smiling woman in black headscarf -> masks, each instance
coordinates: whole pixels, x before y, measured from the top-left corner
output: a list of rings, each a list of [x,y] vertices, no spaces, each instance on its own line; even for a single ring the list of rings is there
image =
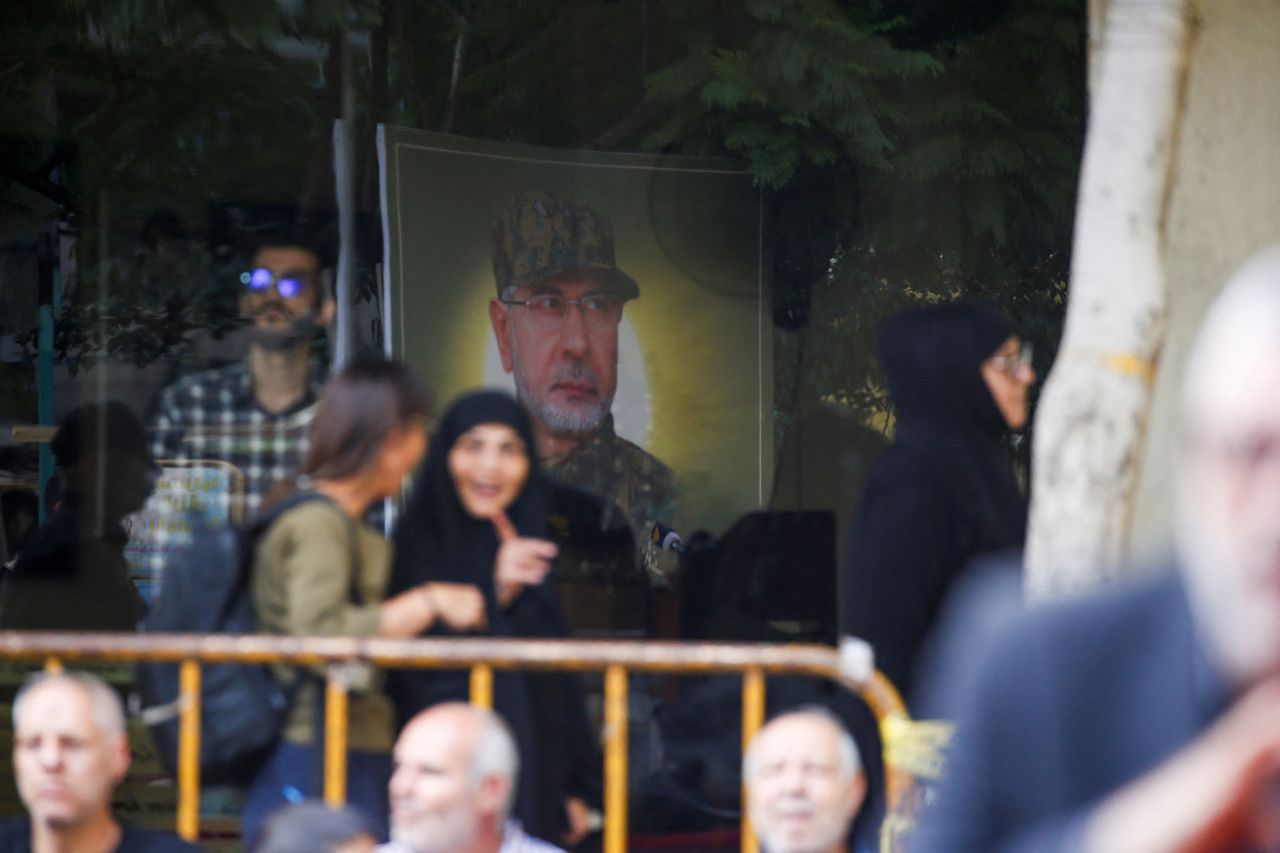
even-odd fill
[[[566,635],[560,601],[548,567],[558,548],[547,539],[549,488],[538,469],[531,426],[521,406],[508,394],[486,391],[461,397],[443,417],[396,532],[391,594],[431,580],[476,584],[486,597],[489,635],[512,637],[558,637]],[[595,773],[594,746],[579,685],[572,675],[501,672],[495,675],[494,706],[510,723],[521,751],[515,811],[532,834],[555,840],[579,837],[585,830],[587,796]],[[421,709],[440,702],[467,699],[468,685],[465,673],[416,670],[397,673],[389,687],[401,726]]]
[[[841,586],[843,631],[871,642],[878,667],[904,692],[911,687],[917,653],[955,576],[977,557],[1022,547],[1027,505],[1015,478],[1005,435],[1024,426],[1027,418],[1027,390],[1036,377],[1009,322],[991,306],[955,303],[910,311],[888,319],[879,330],[878,351],[897,419],[893,442],[876,463],[865,489],[860,516],[852,533]]]

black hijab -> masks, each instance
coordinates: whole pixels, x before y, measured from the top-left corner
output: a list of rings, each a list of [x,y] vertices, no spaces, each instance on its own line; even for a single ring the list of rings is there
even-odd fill
[[[1009,321],[991,305],[958,302],[906,311],[886,320],[879,329],[878,352],[897,418],[894,446],[931,459],[933,468],[969,500],[977,550],[992,550],[1022,545],[1026,520],[1026,503],[1012,471],[1010,451],[1005,441],[1009,428],[981,374],[981,367],[1015,331]]]
[[[877,350],[900,426],[928,423],[999,439],[1008,429],[981,375],[981,367],[1014,332],[1010,323],[994,308],[982,304],[952,303],[904,312],[887,319],[879,329]]]
[[[537,463],[532,427],[525,411],[512,396],[498,391],[478,391],[462,397],[451,406],[439,424],[394,537],[394,561],[389,591],[392,595],[429,580],[476,584],[493,604],[493,564],[500,543],[490,520],[473,518],[462,505],[447,460],[456,442],[467,432],[480,424],[500,424],[512,428],[524,443],[529,458],[529,472],[525,484],[505,513],[521,536],[546,537],[547,529],[548,486]]]

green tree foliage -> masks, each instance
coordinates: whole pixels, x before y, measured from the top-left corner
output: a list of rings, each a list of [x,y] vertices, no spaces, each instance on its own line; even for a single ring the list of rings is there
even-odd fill
[[[926,52],[895,49],[875,23],[849,12],[847,6],[828,0],[750,0],[732,14],[726,7],[724,20],[706,20],[697,4],[669,4],[672,29],[682,40],[680,58],[648,77],[651,96],[671,106],[661,124],[643,140],[646,146],[704,152],[722,150],[744,158],[760,183],[773,189],[784,188],[802,166],[828,167],[843,161],[874,169],[887,169],[893,146],[891,138],[903,113],[889,84],[936,76],[943,65]]]
[[[1077,171],[1083,136],[1084,17],[1077,4],[1060,0],[1015,0],[994,15],[987,3],[978,31],[966,30],[960,3],[948,4],[852,4],[821,0],[753,0],[736,6],[738,14],[704,18],[698,5],[673,4],[670,12],[683,41],[676,60],[650,74],[648,93],[662,104],[663,122],[642,139],[646,145],[698,154],[725,153],[741,157],[770,194],[770,229],[780,429],[794,412],[820,399],[850,403],[870,418],[886,405],[873,354],[874,329],[884,316],[919,302],[962,297],[996,301],[1007,309],[1025,335],[1040,344],[1036,364],[1046,369],[1060,330]],[[943,25],[927,19],[945,12]]]
[[[969,296],[1002,303],[1038,347],[1037,366],[1046,368],[1061,319],[1077,168],[1083,135],[1084,13],[1077,0],[284,0],[45,0],[11,7],[0,35],[0,178],[57,199],[87,233],[106,216],[96,205],[109,193],[113,226],[163,206],[197,223],[218,203],[315,202],[331,184],[329,121],[341,113],[341,83],[349,84],[359,136],[362,202],[372,216],[378,210],[372,128],[380,120],[483,138],[557,146],[733,156],[743,161],[767,193],[769,270],[776,330],[776,398],[782,427],[794,411],[821,400],[853,404],[870,420],[884,405],[872,351],[873,329],[883,316],[915,302]],[[127,289],[128,275],[93,273],[93,240],[82,240],[82,279]],[[338,48],[351,33],[364,44],[344,67]],[[322,58],[299,59],[288,46],[326,45]],[[86,285],[80,300],[99,299]]]
[[[280,203],[298,198],[307,157],[330,132],[325,121],[325,80],[315,65],[283,57],[280,44],[326,33],[362,11],[341,0],[310,2],[304,17],[289,16],[281,7],[255,0],[46,0],[9,7],[0,35],[0,115],[5,119],[0,139],[0,197],[10,201],[39,195],[58,204],[67,229],[81,231],[77,257],[80,272],[57,313],[55,352],[73,367],[107,356],[143,365],[180,347],[194,331],[224,332],[235,324],[234,272],[227,271],[230,258],[199,249],[209,211],[228,204]],[[172,273],[159,276],[137,240],[147,218],[158,210],[173,211],[197,238]],[[12,204],[5,211],[10,232],[25,214],[33,231],[48,214],[44,206]],[[32,352],[34,332],[23,337]],[[332,174],[326,156],[322,174]]]

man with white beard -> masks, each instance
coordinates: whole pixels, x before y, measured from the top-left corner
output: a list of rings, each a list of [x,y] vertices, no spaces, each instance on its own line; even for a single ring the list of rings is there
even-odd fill
[[[418,714],[406,725],[396,743],[393,755],[395,767],[389,786],[392,842],[377,849],[382,853],[564,853],[559,848],[525,834],[516,820],[508,818],[514,798],[519,759],[515,742],[506,723],[496,713],[459,702],[438,704]]]
[[[1280,580],[1280,250],[1279,246],[1255,256],[1234,275],[1210,311],[1189,360],[1183,390],[1178,471],[1177,571],[1091,600],[1029,610],[992,648],[962,711],[946,780],[912,850],[1004,853],[1164,851],[1197,852],[1280,850]]]
[[[839,719],[823,708],[807,708],[778,716],[762,728],[753,739],[744,758],[743,773],[748,795],[748,809],[752,825],[766,853],[845,853],[848,831],[866,793],[866,783],[855,743]]]
[[[496,297],[490,300],[489,313],[504,369],[513,375],[517,396],[532,417],[539,458],[551,478],[612,502],[626,514],[638,544],[646,541],[655,522],[671,523],[676,486],[672,471],[654,456],[614,432],[612,408],[617,387],[619,327],[625,303],[640,296],[639,284],[617,266],[612,228],[608,220],[591,207],[552,193],[536,191],[517,195],[506,204],[494,222],[491,235]]]

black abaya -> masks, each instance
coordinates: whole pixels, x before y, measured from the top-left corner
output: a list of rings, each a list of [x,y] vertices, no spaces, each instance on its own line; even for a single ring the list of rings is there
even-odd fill
[[[877,460],[864,493],[859,518],[852,532],[842,580],[842,631],[871,642],[877,665],[902,691],[910,691],[918,650],[957,574],[979,556],[1021,547],[1024,539],[1026,504],[1013,473],[1010,455],[1003,440],[1008,428],[981,374],[981,366],[1014,332],[994,309],[975,305],[951,304],[912,311],[889,319],[880,330],[879,351],[898,421],[892,445]]]
[[[458,438],[479,424],[501,424],[513,428],[525,443],[530,465],[528,479],[506,514],[522,537],[548,537],[548,486],[538,468],[532,431],[527,417],[513,397],[497,392],[478,392],[457,400],[443,418],[393,538],[394,558],[389,596],[430,581],[464,582],[479,587],[485,596],[489,636],[522,638],[563,637],[566,633],[559,596],[550,572],[542,584],[525,588],[507,608],[498,607],[494,585],[494,563],[500,543],[491,521],[471,517],[461,505],[448,466],[448,455]],[[509,722],[518,744],[521,758],[515,810],[529,832],[543,838],[558,839],[566,826],[564,801],[567,796],[594,799],[599,766],[579,681],[571,674],[534,674],[498,671],[494,681],[494,708]],[[419,710],[442,701],[467,701],[467,673],[454,671],[407,670],[395,673],[387,685],[401,727]],[[434,636],[450,636],[448,628],[436,627],[427,633]]]

